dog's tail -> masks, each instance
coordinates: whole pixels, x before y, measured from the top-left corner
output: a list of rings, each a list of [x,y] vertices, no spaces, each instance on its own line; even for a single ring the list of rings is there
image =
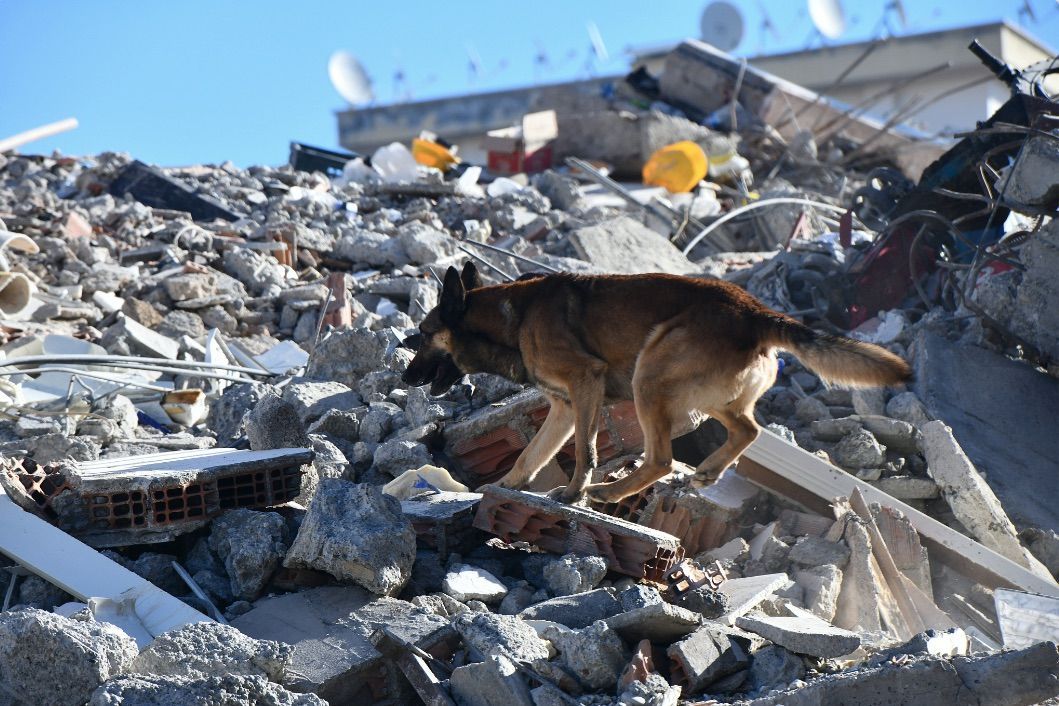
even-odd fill
[[[845,337],[832,335],[814,330],[794,319],[781,314],[767,314],[769,332],[765,338],[766,342],[774,346],[794,353],[801,362],[827,382],[850,387],[869,387],[893,385],[910,381],[912,377],[912,371],[909,365],[899,357],[879,346]]]

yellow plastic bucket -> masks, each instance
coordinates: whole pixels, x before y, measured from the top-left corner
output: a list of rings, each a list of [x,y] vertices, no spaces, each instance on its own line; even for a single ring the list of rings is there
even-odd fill
[[[412,154],[417,163],[445,171],[459,160],[446,148],[437,143],[419,138],[414,138],[412,142]]]
[[[642,177],[645,184],[664,187],[672,193],[690,192],[701,181],[707,176],[708,162],[705,152],[699,145],[691,141],[682,141],[664,147],[656,151],[645,164],[642,171]]]

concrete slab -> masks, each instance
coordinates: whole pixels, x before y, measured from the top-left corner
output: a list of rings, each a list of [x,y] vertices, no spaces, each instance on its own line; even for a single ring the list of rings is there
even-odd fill
[[[915,341],[916,392],[934,417],[944,420],[971,461],[983,474],[1017,528],[1031,526],[1059,531],[1059,506],[1054,501],[1054,494],[1040,492],[1042,488],[1054,488],[1059,472],[1059,436],[1055,432],[1055,415],[1059,405],[1059,380],[1039,372],[1029,365],[978,347],[951,342],[934,333],[923,331]]]
[[[759,604],[788,581],[787,573],[777,573],[758,576],[727,580],[718,587],[718,591],[725,594],[728,598],[730,607],[729,611],[719,618],[718,622],[730,625],[736,625],[736,618],[745,614]]]
[[[630,274],[652,272],[661,272],[673,274],[689,274],[699,269],[664,237],[628,216],[620,216],[614,219],[599,224],[580,228],[570,234],[569,239],[579,257],[606,272]]]
[[[578,629],[587,627],[597,620],[609,619],[622,611],[623,606],[611,588],[600,588],[578,594],[553,598],[535,604],[520,612],[519,617],[528,620],[545,620],[555,622],[570,628]]]
[[[695,631],[702,624],[702,616],[687,609],[666,603],[657,603],[610,617],[606,622],[613,629],[627,642],[631,644],[646,639],[654,643],[669,644]]]
[[[369,701],[387,695],[387,681],[393,677],[382,655],[368,639],[377,627],[385,624],[403,639],[426,647],[452,631],[447,620],[427,613],[409,603],[387,598],[379,599],[360,587],[321,587],[259,600],[252,610],[234,619],[231,624],[252,638],[280,641],[295,646],[289,674],[293,675],[290,690],[305,693],[313,692],[332,703],[354,703],[359,699]]]
[[[812,614],[805,611],[798,611],[799,615],[791,617],[774,617],[761,614],[739,617],[736,622],[737,626],[755,633],[795,653],[822,658],[837,657],[851,653],[861,645],[861,639],[857,633],[835,627]]]

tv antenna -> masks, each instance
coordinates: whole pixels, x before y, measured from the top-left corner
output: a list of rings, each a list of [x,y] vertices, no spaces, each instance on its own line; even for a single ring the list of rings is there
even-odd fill
[[[702,40],[725,52],[730,52],[738,46],[743,38],[744,28],[744,21],[741,13],[737,7],[723,0],[719,0],[706,6],[700,18],[700,35]]]

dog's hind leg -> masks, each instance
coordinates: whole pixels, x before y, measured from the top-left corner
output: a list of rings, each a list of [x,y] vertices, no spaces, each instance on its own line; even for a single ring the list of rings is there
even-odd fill
[[[503,487],[519,489],[529,484],[540,470],[562,447],[570,437],[574,430],[574,412],[570,403],[549,395],[550,407],[548,415],[543,424],[520,455],[513,467],[497,484]]]
[[[691,486],[701,488],[712,484],[723,471],[736,460],[743,452],[759,436],[760,428],[753,417],[753,402],[748,409],[734,409],[714,410],[709,413],[724,425],[728,433],[727,441],[696,467],[695,475],[690,479]]]

